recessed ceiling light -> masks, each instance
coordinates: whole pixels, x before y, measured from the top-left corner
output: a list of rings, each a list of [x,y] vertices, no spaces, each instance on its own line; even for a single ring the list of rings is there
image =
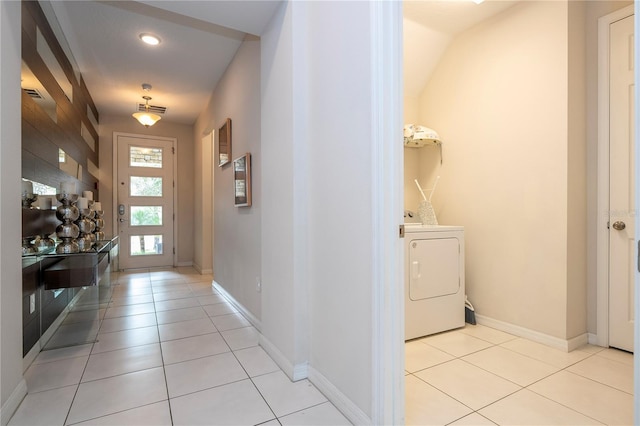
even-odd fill
[[[476,4],[480,4],[484,2],[484,0],[471,0]]]
[[[160,43],[160,39],[156,36],[146,33],[142,33],[144,34],[140,34],[139,38],[145,43],[151,45],[157,45]]]

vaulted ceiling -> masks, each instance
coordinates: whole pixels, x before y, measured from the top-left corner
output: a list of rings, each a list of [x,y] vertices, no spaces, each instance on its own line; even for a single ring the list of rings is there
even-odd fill
[[[178,1],[95,1],[39,0],[48,17],[54,17],[54,29],[67,46],[101,114],[127,115],[133,112],[146,94],[152,97],[150,104],[167,108],[164,120],[191,125],[204,108],[217,83],[235,54],[245,36],[260,36],[279,4],[281,0]],[[422,90],[435,66],[455,35],[513,5],[516,1],[488,0],[478,6],[469,0],[404,1],[404,79],[406,95],[417,96]],[[138,39],[141,33],[152,33],[161,39],[159,46],[147,46]],[[152,84],[153,88],[148,94],[142,90],[142,83]]]

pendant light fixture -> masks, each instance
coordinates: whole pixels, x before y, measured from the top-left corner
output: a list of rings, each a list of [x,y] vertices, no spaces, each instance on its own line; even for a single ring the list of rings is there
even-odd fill
[[[147,95],[141,97],[146,100],[145,101],[144,111],[140,112],[133,113],[132,116],[141,124],[148,128],[154,124],[161,119],[161,116],[150,112],[149,102],[152,98]],[[143,90],[148,92],[151,88],[150,84],[146,83],[142,85]]]

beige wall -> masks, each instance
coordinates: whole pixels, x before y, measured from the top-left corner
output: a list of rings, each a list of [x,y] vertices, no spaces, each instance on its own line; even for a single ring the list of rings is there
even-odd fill
[[[567,261],[572,265],[568,271],[566,334],[575,336],[581,332],[586,315],[588,332],[596,334],[596,237],[597,211],[597,122],[598,18],[632,4],[632,1],[590,1],[585,2],[571,2],[571,18],[569,22],[569,73],[572,77],[569,81],[573,96],[569,96],[570,108],[567,113],[568,123],[568,167],[567,172],[569,189],[567,202],[568,216],[579,220],[569,221],[567,231],[572,244],[567,246]],[[419,150],[405,148],[405,209],[416,210],[420,197],[413,181],[417,176],[423,176],[421,184],[428,188],[439,172],[439,157],[436,149],[427,147]],[[422,122],[416,118],[420,113],[414,98],[405,98],[405,122],[420,121],[420,124],[434,126],[425,115]],[[445,165],[449,161],[447,142],[444,146]],[[583,289],[585,279],[587,284],[586,295]],[[585,87],[586,91],[580,94],[580,87]],[[580,213],[585,209],[587,213],[586,217]],[[583,69],[579,64],[585,64]]]
[[[425,124],[437,130],[444,141],[444,163],[440,167],[437,149],[405,150],[405,155],[419,155],[421,167],[420,180],[427,188],[437,175],[442,176],[433,201],[440,224],[464,225],[466,234],[467,292],[479,314],[564,339],[586,331],[584,315],[579,319],[580,325],[567,330],[568,275],[577,282],[571,287],[572,297],[587,291],[580,268],[584,266],[584,257],[577,256],[569,265],[568,250],[580,241],[568,227],[569,206],[574,214],[581,201],[580,195],[568,205],[569,187],[579,186],[580,180],[569,179],[569,139],[568,100],[570,87],[568,83],[568,7],[566,2],[527,2],[518,5],[458,36],[447,51],[422,95],[420,114]],[[540,31],[539,22],[545,22],[544,31]],[[580,150],[580,141],[576,140],[575,150]]]
[[[419,156],[416,149],[412,149],[404,148],[404,185],[405,189],[404,206],[404,210],[409,210],[417,214],[418,203],[421,200],[419,192],[413,180],[418,178],[421,170],[425,167],[419,162]],[[427,125],[421,121],[419,113],[419,97],[409,96],[405,95],[404,100],[404,124],[412,124]],[[419,183],[426,188],[426,182]]]
[[[193,164],[194,160],[193,131],[193,126],[171,123],[163,119],[148,129],[142,126],[131,117],[100,115],[99,136],[100,158],[100,194],[113,194],[113,133],[118,132],[176,138],[177,142],[176,154],[177,158],[176,187],[178,203],[176,207],[177,233],[175,239],[177,259],[177,266],[183,265],[187,266],[192,264],[194,259],[194,169]],[[113,201],[109,196],[102,195],[102,205],[105,212],[105,234],[110,235],[114,234]]]
[[[216,249],[213,255],[214,280],[226,290],[259,320],[261,316],[261,294],[257,290],[257,281],[261,280],[261,210],[262,206],[261,185],[262,161],[260,135],[260,40],[250,35],[243,42],[215,89],[207,108],[199,117],[195,126],[195,139],[201,139],[205,133],[213,129],[217,139],[217,132],[227,118],[232,118],[232,160],[248,152],[251,153],[252,191],[252,207],[234,207],[233,166],[231,162],[220,168],[216,160],[212,163],[203,158],[211,155],[204,144],[198,144],[195,154],[196,162],[202,161],[202,166],[197,166],[196,189],[202,183],[198,193],[204,201],[197,204],[196,233],[210,233],[212,218],[210,207],[208,213],[206,199],[213,183],[214,196],[213,209],[213,245]],[[196,244],[196,259],[202,259],[203,265],[211,261],[211,246]],[[219,155],[214,145],[214,159]],[[213,182],[210,179],[213,170]]]
[[[587,150],[586,137],[586,61],[585,2],[569,1],[568,12],[568,112],[567,203],[567,251],[566,338],[573,338],[585,333],[587,322],[587,233],[586,196],[587,192],[586,181],[587,169],[586,154]]]
[[[214,138],[212,129],[204,128],[196,123],[194,134],[194,191],[195,195],[194,218],[194,267],[201,273],[212,273],[213,257],[213,235],[212,231],[213,221],[213,162],[212,153]]]

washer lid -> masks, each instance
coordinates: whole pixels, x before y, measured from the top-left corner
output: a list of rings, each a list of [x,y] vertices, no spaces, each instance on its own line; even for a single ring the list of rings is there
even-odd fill
[[[421,223],[404,223],[405,227],[405,233],[410,232],[439,232],[456,231],[460,231],[464,230],[464,226],[442,225],[424,225]]]

